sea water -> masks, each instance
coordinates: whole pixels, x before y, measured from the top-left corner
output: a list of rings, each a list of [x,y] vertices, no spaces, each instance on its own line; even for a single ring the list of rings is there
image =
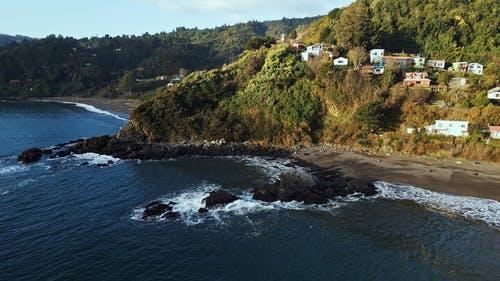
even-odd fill
[[[45,157],[37,164],[25,165],[17,163],[16,155],[28,147],[46,147],[84,137],[115,133],[126,124],[127,115],[81,105],[41,102],[0,102],[0,280],[500,280],[500,202],[491,200],[437,193],[411,186],[381,182],[375,183],[381,194],[368,198],[352,196],[320,206],[306,206],[297,202],[281,203],[266,203],[252,200],[250,191],[256,186],[274,181],[286,169],[299,169],[290,160],[253,157],[184,158],[161,161],[124,161],[103,155],[89,154],[50,160]],[[202,200],[211,191],[224,188],[242,199],[212,210],[206,215],[197,214]],[[178,219],[142,219],[140,213],[147,204],[156,200],[177,203],[173,209],[181,214]],[[110,161],[115,164],[104,168],[96,165]]]

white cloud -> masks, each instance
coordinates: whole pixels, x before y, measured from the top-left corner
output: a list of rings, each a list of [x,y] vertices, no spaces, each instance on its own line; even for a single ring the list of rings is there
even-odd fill
[[[156,5],[166,11],[170,12],[193,13],[199,14],[216,13],[224,15],[228,18],[236,18],[242,20],[248,19],[249,15],[255,18],[262,14],[267,15],[274,15],[278,17],[292,17],[324,14],[334,8],[347,5],[354,0],[260,0],[144,0]]]

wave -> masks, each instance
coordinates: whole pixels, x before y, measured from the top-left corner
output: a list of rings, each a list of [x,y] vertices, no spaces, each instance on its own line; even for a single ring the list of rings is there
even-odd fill
[[[249,166],[255,167],[259,169],[264,173],[272,180],[277,180],[283,173],[292,171],[295,173],[299,173],[305,175],[310,175],[307,169],[303,167],[294,164],[294,160],[282,158],[269,158],[254,156],[256,157],[250,156],[243,157],[239,156],[228,156],[226,158],[241,162]]]
[[[293,202],[282,202],[278,201],[269,203],[252,199],[252,193],[247,191],[236,194],[240,199],[224,206],[211,209],[205,214],[198,213],[198,209],[206,207],[202,200],[208,196],[210,192],[222,189],[219,185],[204,183],[191,190],[160,198],[156,201],[166,204],[170,202],[176,202],[172,211],[179,213],[181,221],[188,225],[196,225],[208,221],[215,221],[219,223],[224,223],[224,220],[232,216],[243,216],[254,213],[276,210],[308,210],[329,211],[345,205],[349,201],[357,201],[363,198],[352,196],[345,199],[347,200],[330,201],[326,204],[322,205],[306,205],[301,202],[291,201]],[[141,218],[146,207],[140,206],[132,210],[131,219],[138,221],[145,221]],[[159,221],[169,220],[155,216],[154,220]]]
[[[93,153],[85,153],[83,154],[77,154],[73,155],[75,160],[80,160],[85,161],[89,163],[89,165],[94,165],[105,164],[116,163],[122,160],[112,157],[113,156],[104,155]]]
[[[90,112],[110,116],[119,120],[125,121],[128,122],[129,120],[111,112],[97,108],[97,107],[87,104],[77,102],[59,101],[52,101],[42,100],[40,101],[47,102],[55,102],[65,104],[70,104],[84,109]]]
[[[0,169],[0,175],[5,175],[18,173],[26,171],[28,168],[27,166],[23,165],[14,165],[10,166],[2,167]]]
[[[374,183],[380,193],[374,197],[392,200],[406,200],[411,201],[428,208],[453,214],[477,221],[481,221],[491,226],[500,227],[500,202],[494,200],[464,196],[460,196],[430,191],[409,185],[399,184],[393,184],[379,181]]]

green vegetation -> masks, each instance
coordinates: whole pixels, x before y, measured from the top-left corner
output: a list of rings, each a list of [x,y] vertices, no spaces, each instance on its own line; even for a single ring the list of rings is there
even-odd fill
[[[282,34],[288,34],[298,26],[308,24],[317,18],[285,19],[275,21],[259,22],[254,21],[243,24],[219,27],[212,29],[195,29],[178,28],[172,32],[151,35],[147,33],[141,36],[129,36],[75,39],[52,35],[40,40],[21,42],[14,42],[0,48],[0,98],[13,97],[21,98],[71,95],[88,96],[98,95],[110,97],[122,96],[136,97],[168,83],[168,79],[157,81],[154,77],[163,76],[171,78],[177,75],[182,68],[192,71],[217,67],[235,60],[244,49],[250,37],[264,38],[267,46],[271,38],[280,38]],[[141,81],[134,81],[124,88],[119,82],[130,78],[130,74]]]

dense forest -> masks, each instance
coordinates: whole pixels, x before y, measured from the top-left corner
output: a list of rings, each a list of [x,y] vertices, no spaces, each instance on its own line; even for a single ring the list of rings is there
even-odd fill
[[[454,11],[476,11],[478,32],[467,33],[474,42],[453,37],[464,58],[480,58],[485,65],[484,75],[477,75],[425,68],[437,87],[406,87],[402,85],[404,70],[388,68],[383,75],[365,74],[356,67],[335,67],[327,55],[306,62],[301,61],[301,55],[287,43],[245,51],[236,62],[217,69],[191,73],[180,83],[148,100],[132,113],[129,125],[120,133],[120,137],[149,141],[172,142],[186,142],[222,139],[239,142],[248,141],[260,143],[287,146],[316,143],[337,143],[385,153],[398,152],[439,157],[453,157],[492,161],[500,161],[500,143],[492,139],[489,143],[484,133],[489,125],[500,125],[500,108],[486,97],[487,90],[500,84],[500,62],[498,56],[498,33],[489,34],[498,28],[497,18],[491,18],[491,11],[498,8],[487,1],[411,1],[407,2],[377,0],[369,1],[360,0],[345,8],[334,10],[305,29],[294,31],[291,36],[307,42],[329,42],[339,45],[339,53],[358,56],[361,63],[367,59],[366,49],[378,45],[384,37],[388,49],[401,50],[414,45],[436,55],[446,49],[445,45],[423,45],[423,37],[432,35],[420,32],[427,25],[440,22],[433,34],[444,34],[461,26],[460,21],[448,22],[447,17]],[[470,137],[459,138],[425,134],[424,127],[438,120],[468,120]],[[416,24],[407,15],[420,10],[422,16],[416,29],[401,27],[379,31],[383,27],[371,25],[373,17],[385,17],[380,11],[390,11],[391,4],[398,8],[394,20]],[[467,87],[457,89],[447,88],[449,80],[456,77],[467,79]],[[437,9],[428,12],[433,16],[427,20],[423,8],[432,4],[448,8],[438,13]],[[363,22],[357,17],[360,7],[369,14]],[[407,128],[421,128],[411,133],[407,133]],[[487,8],[473,9],[482,2]],[[474,40],[487,40],[482,43],[479,47]],[[347,19],[353,19],[349,25],[345,25]],[[400,38],[414,38],[411,42]],[[363,24],[352,30],[358,22]],[[330,28],[324,29],[325,24],[330,24]],[[345,24],[340,26],[335,19]]]
[[[248,40],[253,37],[270,37],[278,39],[284,34],[288,34],[299,26],[308,24],[318,18],[289,19],[284,18],[282,20],[259,22],[253,21],[245,23],[208,29],[190,29],[179,27],[174,32],[137,36],[128,36],[76,39],[53,35],[39,40],[20,42],[13,42],[0,48],[0,97],[38,97],[72,95],[88,96],[99,95],[112,97],[137,92],[142,92],[156,88],[163,83],[126,83],[128,79],[141,79],[146,81],[157,76],[174,76],[180,72],[214,68],[237,59],[239,54],[243,51]],[[125,78],[121,88],[120,81]]]

